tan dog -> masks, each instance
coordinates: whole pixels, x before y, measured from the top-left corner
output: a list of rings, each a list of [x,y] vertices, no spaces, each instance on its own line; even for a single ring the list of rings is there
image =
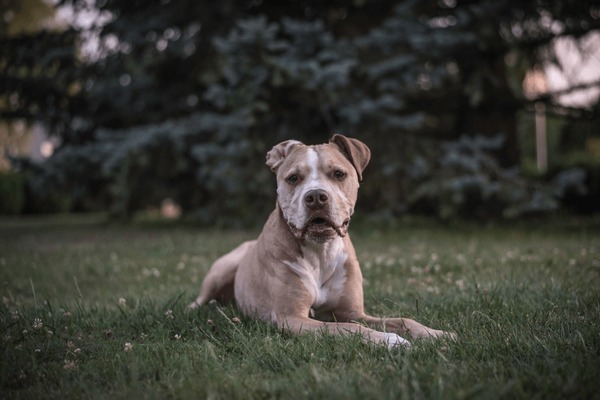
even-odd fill
[[[324,331],[334,334],[360,334],[366,341],[385,344],[391,347],[398,345],[409,345],[409,341],[398,335],[417,337],[438,337],[447,333],[429,328],[413,320],[404,318],[380,318],[369,316],[364,312],[363,299],[362,276],[353,245],[348,234],[348,226],[353,213],[362,172],[370,160],[370,149],[360,141],[335,134],[328,144],[307,146],[297,141],[285,141],[275,146],[267,155],[267,165],[277,174],[277,204],[257,240],[246,242],[214,262],[202,284],[200,295],[189,307],[195,308],[213,299],[229,301],[233,296],[244,313],[274,324],[283,330],[292,333]],[[310,315],[317,316],[320,320],[311,319]]]

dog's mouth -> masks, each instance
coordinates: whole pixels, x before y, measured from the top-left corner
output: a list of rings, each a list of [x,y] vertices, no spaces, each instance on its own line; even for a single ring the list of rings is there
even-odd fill
[[[327,220],[325,218],[317,217],[310,221],[310,225],[313,225],[318,226],[327,224]]]
[[[289,224],[290,227],[295,236],[317,242],[324,242],[332,239],[338,236],[343,238],[347,235],[350,219],[348,218],[343,221],[341,225],[337,224],[327,216],[323,215],[318,215],[308,220],[308,221],[303,228],[298,228],[291,224]]]

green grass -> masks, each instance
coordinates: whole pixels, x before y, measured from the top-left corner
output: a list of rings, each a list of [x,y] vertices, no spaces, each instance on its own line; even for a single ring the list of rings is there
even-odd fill
[[[464,399],[583,399],[600,398],[600,237],[598,224],[568,221],[483,228],[469,225],[440,227],[429,223],[408,223],[385,229],[354,225],[353,238],[363,267],[366,309],[375,315],[408,316],[433,327],[458,332],[458,342],[419,341],[409,350],[366,345],[356,337],[344,338],[316,335],[291,337],[270,326],[243,317],[234,306],[210,306],[188,314],[184,306],[196,296],[202,278],[212,260],[241,241],[255,236],[257,232],[227,232],[175,225],[139,224],[128,227],[101,224],[96,217],[59,216],[0,220],[0,352],[0,398],[40,399],[129,398],[302,399]]]

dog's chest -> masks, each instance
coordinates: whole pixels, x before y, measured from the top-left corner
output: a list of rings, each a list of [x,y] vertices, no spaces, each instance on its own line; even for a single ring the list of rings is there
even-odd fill
[[[294,261],[286,261],[285,263],[293,272],[299,276],[302,282],[312,297],[312,302],[311,307],[316,309],[329,306],[335,306],[343,292],[344,285],[346,280],[346,272],[344,265],[348,257],[341,239],[340,239],[320,245],[308,245],[302,247],[302,256]]]

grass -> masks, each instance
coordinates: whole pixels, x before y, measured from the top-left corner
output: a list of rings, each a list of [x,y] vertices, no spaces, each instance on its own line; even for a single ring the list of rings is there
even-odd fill
[[[57,216],[0,220],[0,330],[0,398],[123,399],[135,398],[294,399],[419,399],[423,398],[444,399],[585,399],[600,398],[600,235],[597,223],[561,221],[530,226],[523,222],[512,227],[440,226],[422,222],[401,224],[393,228],[377,229],[366,225],[353,227],[353,238],[363,267],[366,309],[376,315],[412,317],[430,326],[458,332],[458,342],[419,341],[409,350],[366,345],[356,337],[344,338],[316,335],[290,337],[263,323],[244,318],[234,306],[210,306],[188,314],[184,306],[194,298],[211,261],[241,241],[256,236],[257,231],[226,232],[175,225],[139,224],[127,227],[104,225],[95,217]]]

